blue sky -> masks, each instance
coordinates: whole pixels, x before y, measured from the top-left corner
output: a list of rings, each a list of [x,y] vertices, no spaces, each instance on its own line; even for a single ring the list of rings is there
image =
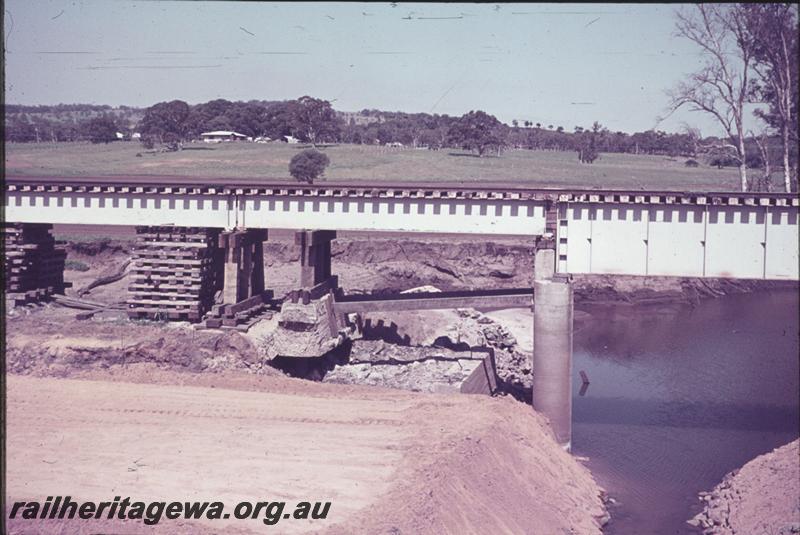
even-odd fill
[[[5,4],[6,102],[24,104],[87,103],[142,106],[177,98],[193,104],[217,98],[280,100],[307,94],[332,101],[335,109],[354,111],[366,108],[459,115],[480,108],[509,123],[514,119],[564,127],[589,126],[595,119],[612,130],[637,131],[656,127],[677,132],[684,121],[700,128],[704,136],[720,133],[712,121],[700,113],[681,112],[657,126],[668,100],[664,91],[700,64],[696,48],[673,35],[675,5],[641,4],[487,4],[323,3],[7,0]]]

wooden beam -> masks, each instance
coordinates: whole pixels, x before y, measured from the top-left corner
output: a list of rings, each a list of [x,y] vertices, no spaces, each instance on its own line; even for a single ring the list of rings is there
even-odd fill
[[[337,299],[334,305],[335,312],[339,314],[362,313],[384,311],[430,310],[441,309],[472,308],[529,308],[533,303],[533,290],[529,288],[515,289],[472,291],[400,294],[388,296],[350,296]]]
[[[310,246],[324,243],[328,243],[332,240],[336,238],[336,231],[326,230],[315,230],[311,231],[299,231],[295,232],[295,245],[306,246]]]

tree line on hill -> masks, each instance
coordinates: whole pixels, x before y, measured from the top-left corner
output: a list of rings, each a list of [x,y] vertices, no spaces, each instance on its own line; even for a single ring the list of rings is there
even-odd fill
[[[5,140],[13,142],[50,142],[73,141],[89,141],[92,137],[96,137],[93,119],[105,118],[113,122],[116,129],[124,132],[133,130],[143,115],[141,108],[125,106],[113,107],[108,105],[76,104],[40,105],[35,106],[6,104],[4,108],[5,116]]]
[[[156,143],[182,142],[198,138],[202,132],[220,130],[233,131],[255,138],[260,136],[278,140],[291,136],[308,143],[399,144],[436,150],[445,148],[474,150],[480,155],[509,148],[582,152],[589,161],[593,152],[611,152],[679,156],[697,155],[700,134],[673,134],[653,130],[630,135],[623,132],[611,132],[595,123],[590,129],[576,127],[572,133],[561,127],[545,126],[526,121],[523,126],[503,124],[493,116],[479,110],[470,112],[461,117],[422,113],[384,112],[364,109],[359,116],[372,118],[370,122],[361,122],[352,117],[346,123],[327,101],[306,96],[295,100],[276,102],[263,101],[233,102],[222,99],[191,105],[179,100],[159,103],[145,109],[89,105],[25,106],[7,104],[5,139],[14,142],[85,141],[115,141],[117,131],[129,136],[134,130]]]
[[[233,131],[252,137],[267,137],[278,141],[289,135],[312,145],[321,143],[386,144],[433,149],[461,149],[474,151],[479,156],[498,154],[507,149],[574,151],[581,162],[592,163],[603,153],[622,153],[694,158],[703,156],[711,166],[735,166],[739,163],[725,151],[717,149],[725,141],[712,137],[703,139],[698,131],[690,128],[681,134],[652,130],[630,134],[620,131],[612,132],[595,121],[589,128],[575,127],[571,133],[562,127],[524,121],[521,126],[515,119],[509,126],[484,111],[472,111],[460,117],[423,113],[385,112],[377,110],[363,110],[357,115],[368,120],[359,120],[351,114],[348,122],[324,100],[305,96],[295,100],[234,102],[218,99],[194,105],[178,100],[158,103],[145,109],[91,105],[24,106],[7,104],[5,139],[13,142],[90,141],[97,143],[116,141],[118,131],[127,138],[135,131],[140,133],[142,141],[148,148],[158,144],[177,145],[197,138],[205,131]],[[761,167],[763,160],[755,140],[747,139],[747,163],[752,167]],[[775,152],[776,138],[767,141],[771,152]]]

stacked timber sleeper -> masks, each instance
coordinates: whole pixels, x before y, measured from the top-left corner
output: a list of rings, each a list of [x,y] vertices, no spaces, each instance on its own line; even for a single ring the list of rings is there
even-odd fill
[[[133,280],[129,287],[128,314],[130,318],[164,319],[198,321],[213,304],[215,291],[221,286],[219,264],[214,257],[219,254],[217,246],[219,230],[203,228],[163,226],[159,227],[137,227],[137,237],[134,252]]]
[[[66,251],[50,234],[51,224],[18,224],[7,223],[2,226],[4,246],[4,263],[5,289],[8,295],[16,301],[36,301],[56,293],[63,293],[66,286],[64,282],[64,270]]]

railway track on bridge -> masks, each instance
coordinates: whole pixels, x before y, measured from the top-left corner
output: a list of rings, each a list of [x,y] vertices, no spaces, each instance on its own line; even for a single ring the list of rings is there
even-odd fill
[[[337,197],[463,199],[497,199],[572,202],[652,204],[671,204],[781,206],[800,206],[800,198],[794,193],[716,192],[712,191],[609,189],[553,188],[528,187],[513,183],[493,182],[487,185],[464,182],[411,182],[387,184],[373,184],[363,181],[339,181],[305,184],[273,178],[234,178],[220,177],[208,178],[146,175],[72,176],[6,176],[6,191],[42,192],[131,193],[206,195],[285,195],[293,197]]]

